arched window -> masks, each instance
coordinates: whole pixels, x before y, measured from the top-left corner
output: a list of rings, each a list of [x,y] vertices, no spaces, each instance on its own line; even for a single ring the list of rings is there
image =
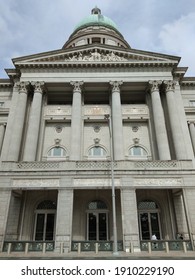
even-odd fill
[[[50,149],[47,155],[49,160],[50,158],[54,159],[59,159],[64,158],[66,157],[66,153],[65,149],[59,146],[60,147],[54,147]]]
[[[157,239],[161,239],[161,234],[160,217],[159,212],[160,214],[160,210],[158,206],[155,201],[149,200],[145,200],[140,202],[139,201],[138,206],[139,222],[140,234],[141,240],[150,240],[153,234],[154,235],[155,234],[157,238]]]
[[[106,150],[99,146],[95,146],[91,148],[88,153],[89,157],[101,158],[105,158],[106,156]]]
[[[140,146],[134,146],[130,148],[129,151],[129,156],[136,158],[147,158],[148,153],[147,152],[145,149]]]
[[[34,236],[34,240],[45,241],[54,239],[54,229],[55,221],[56,207],[56,203],[53,201],[49,200],[45,200],[38,204],[38,205],[35,211],[35,223]]]

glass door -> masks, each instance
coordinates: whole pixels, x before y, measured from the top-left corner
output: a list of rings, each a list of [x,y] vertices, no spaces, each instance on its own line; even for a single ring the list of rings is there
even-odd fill
[[[93,240],[97,241],[102,240],[108,240],[108,217],[107,212],[101,212],[97,211],[92,213],[91,212],[87,213],[88,226],[87,231],[87,239],[89,240]]]
[[[53,213],[37,213],[36,216],[35,236],[35,240],[45,241],[48,240],[53,240],[54,234],[54,228],[55,214]]]
[[[140,231],[142,241],[143,240],[150,240],[152,235],[155,234],[158,240],[159,239],[161,238],[160,229],[159,216],[158,212],[142,212],[140,213],[139,213]]]

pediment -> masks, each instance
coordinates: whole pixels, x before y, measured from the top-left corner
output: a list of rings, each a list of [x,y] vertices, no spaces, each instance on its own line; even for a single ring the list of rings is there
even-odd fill
[[[122,50],[109,48],[99,47],[89,47],[84,49],[60,50],[34,55],[13,59],[14,65],[29,65],[27,66],[34,65],[60,65],[89,64],[112,64],[116,65],[126,64],[142,65],[147,64],[178,64],[180,59],[179,57],[147,52],[136,50],[131,49],[127,50]]]

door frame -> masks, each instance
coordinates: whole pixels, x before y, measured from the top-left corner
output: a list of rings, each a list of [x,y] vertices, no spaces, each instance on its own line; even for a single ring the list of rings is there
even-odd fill
[[[109,211],[106,209],[97,209],[93,210],[87,210],[86,213],[86,240],[89,240],[90,242],[89,237],[89,214],[91,213],[95,215],[96,215],[96,240],[93,241],[100,241],[99,238],[99,214],[101,213],[105,213],[106,215],[106,240],[104,241],[108,241],[109,239]]]

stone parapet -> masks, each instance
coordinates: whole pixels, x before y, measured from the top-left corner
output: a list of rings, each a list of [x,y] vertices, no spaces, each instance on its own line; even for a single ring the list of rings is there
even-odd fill
[[[89,170],[87,171],[109,170],[111,167],[111,163],[109,160],[101,161],[93,161],[43,161],[21,162],[12,162],[4,161],[6,162],[1,162],[0,167],[0,171],[17,171],[21,170],[25,171],[42,171],[47,170],[60,171],[58,170],[65,171],[76,171]],[[114,168],[116,171],[125,170],[129,171],[130,170],[134,171],[141,170],[157,170],[161,171],[166,170],[193,170],[193,164],[191,160],[187,160],[177,161],[175,160],[171,161],[137,161],[124,160],[120,161],[114,161]]]

